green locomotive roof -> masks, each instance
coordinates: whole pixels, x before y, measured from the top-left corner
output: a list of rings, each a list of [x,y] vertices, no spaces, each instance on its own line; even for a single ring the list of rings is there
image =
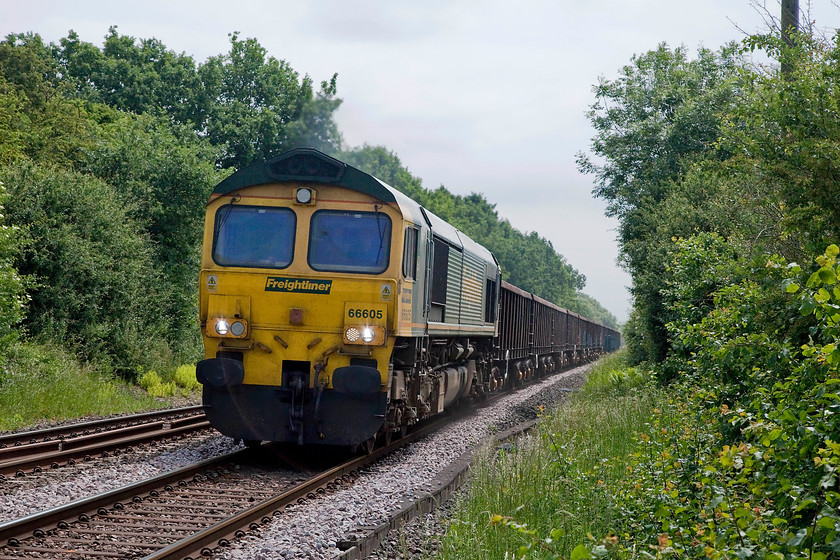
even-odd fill
[[[297,148],[268,160],[259,162],[238,171],[221,182],[215,187],[213,194],[223,195],[242,188],[269,183],[282,182],[306,182],[336,185],[362,192],[388,203],[397,203],[393,190],[372,176],[312,148]]]

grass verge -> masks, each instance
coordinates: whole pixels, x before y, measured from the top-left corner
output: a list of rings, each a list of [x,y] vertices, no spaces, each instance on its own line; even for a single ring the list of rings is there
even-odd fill
[[[588,558],[593,535],[609,535],[615,520],[609,489],[619,485],[629,465],[625,459],[636,452],[637,434],[643,431],[664,397],[643,375],[625,365],[623,352],[603,360],[594,366],[584,389],[544,420],[535,434],[523,439],[509,452],[490,446],[484,448],[474,466],[469,492],[455,504],[440,556],[447,559],[528,558]]]
[[[95,415],[107,415],[136,412],[169,406],[171,402],[165,399],[156,399],[154,390],[145,391],[136,386],[97,369],[94,365],[83,365],[69,352],[54,346],[28,342],[12,344],[0,364],[0,432],[22,429],[43,421],[59,421]]]

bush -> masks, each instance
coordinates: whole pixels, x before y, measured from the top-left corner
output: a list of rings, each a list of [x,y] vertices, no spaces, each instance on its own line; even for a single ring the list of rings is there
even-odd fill
[[[681,318],[668,325],[675,338],[668,365],[679,380],[670,388],[674,403],[657,410],[647,429],[636,437],[642,452],[631,455],[626,478],[612,489],[612,509],[620,514],[611,530],[619,537],[613,555],[623,558],[635,557],[636,551],[649,550],[659,557],[756,558],[807,558],[825,560],[840,551],[840,491],[837,474],[840,469],[840,400],[837,389],[840,384],[840,248],[831,244],[808,275],[801,267],[774,256],[710,292],[695,289],[725,250],[698,262],[697,240],[679,244],[674,256],[676,264],[696,263],[693,273],[675,276],[670,310]],[[700,301],[706,309],[697,314]]]
[[[24,315],[24,307],[28,299],[26,292],[28,284],[27,280],[19,275],[14,266],[14,259],[18,253],[22,235],[22,231],[18,227],[3,225],[3,204],[5,197],[5,190],[1,181],[0,183],[0,356],[9,343],[16,339],[18,333],[17,328]]]
[[[24,325],[32,335],[70,345],[87,359],[109,362],[114,370],[131,373],[141,366],[150,367],[169,359],[164,317],[166,291],[158,275],[150,240],[127,214],[132,204],[116,193],[107,183],[81,174],[24,163],[12,169],[0,169],[0,178],[7,184],[10,197],[7,208],[9,223],[28,230],[29,240],[18,261],[18,270],[34,279],[35,285],[31,291],[31,300]]]
[[[201,387],[195,376],[195,365],[184,364],[178,367],[173,374],[174,380],[163,381],[170,376],[162,376],[153,370],[141,374],[138,381],[139,385],[149,393],[152,397],[167,397],[176,395],[180,389],[180,394],[184,396],[189,396],[192,391]]]
[[[17,430],[31,425],[39,421],[59,421],[93,415],[107,415],[129,412],[137,412],[155,407],[154,401],[147,397],[139,395],[135,389],[123,381],[114,379],[109,372],[90,364],[83,365],[70,353],[54,344],[16,343],[10,344],[5,356],[0,359],[0,431]]]
[[[196,377],[196,366],[191,364],[186,364],[178,367],[175,373],[175,383],[188,391],[192,391],[201,387],[201,386]]]

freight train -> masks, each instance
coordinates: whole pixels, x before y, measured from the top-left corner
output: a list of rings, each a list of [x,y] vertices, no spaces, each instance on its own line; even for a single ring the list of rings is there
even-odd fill
[[[203,407],[210,422],[219,432],[250,444],[266,441],[371,448],[377,437],[387,441],[421,419],[445,412],[466,399],[477,399],[532,378],[585,362],[619,346],[619,333],[502,281],[499,264],[490,251],[406,196],[372,176],[313,149],[296,149],[238,171],[216,186],[207,205],[199,286],[200,318],[206,357],[197,364],[197,378],[203,386]]]

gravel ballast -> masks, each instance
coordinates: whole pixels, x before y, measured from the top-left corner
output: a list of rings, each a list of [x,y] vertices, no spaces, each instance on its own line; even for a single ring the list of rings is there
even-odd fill
[[[240,445],[214,431],[207,431],[186,439],[172,440],[132,449],[118,455],[46,470],[41,473],[9,478],[0,482],[0,523],[14,519],[106,491],[124,486],[187,466],[196,462],[240,449]]]

